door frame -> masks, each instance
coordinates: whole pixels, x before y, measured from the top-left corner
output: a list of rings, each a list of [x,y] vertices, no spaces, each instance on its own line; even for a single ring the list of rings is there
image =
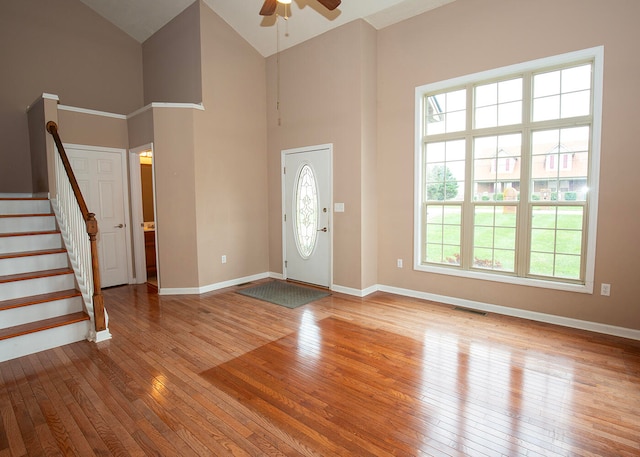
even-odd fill
[[[285,217],[287,207],[286,196],[285,165],[287,155],[328,149],[329,157],[329,205],[330,209],[329,226],[329,289],[333,290],[333,242],[334,244],[333,232],[333,143],[332,143],[281,150],[281,211],[282,233],[282,276],[284,280],[288,279],[286,261],[287,257],[286,246],[286,237],[287,233]]]
[[[132,256],[135,266],[135,280],[132,279],[131,283],[144,284],[147,280],[145,249],[144,230],[139,230],[143,223],[142,188],[140,170],[140,161],[139,157],[142,152],[151,150],[152,155],[154,151],[153,142],[130,149],[129,153],[130,195],[131,204],[132,224],[131,229],[133,241],[133,251]],[[152,190],[154,198],[155,240],[156,267],[158,284],[158,290],[160,287],[160,266],[158,262],[158,252],[157,233],[158,227],[156,197],[155,161],[152,157]]]
[[[127,153],[127,149],[77,144],[67,143],[63,143],[64,150],[78,150],[90,152],[101,152],[119,154],[121,165],[121,173],[123,202],[124,220],[125,228],[129,228],[131,225],[129,198],[130,194],[129,189],[128,169],[126,157]],[[125,230],[125,237],[127,276],[129,285],[133,283],[132,244],[130,229]]]

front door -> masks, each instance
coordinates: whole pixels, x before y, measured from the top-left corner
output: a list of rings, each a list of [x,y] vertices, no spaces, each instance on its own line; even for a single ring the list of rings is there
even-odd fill
[[[314,147],[283,151],[283,200],[284,240],[283,244],[284,274],[285,278],[330,288],[331,282],[331,160],[332,145],[323,145]]]
[[[91,148],[74,147],[68,146],[66,150],[73,170],[86,202],[89,211],[95,213],[98,224],[98,232],[97,241],[100,273],[102,287],[109,287],[128,283],[128,269],[126,239],[125,214],[123,178],[123,154],[118,151],[113,152]]]

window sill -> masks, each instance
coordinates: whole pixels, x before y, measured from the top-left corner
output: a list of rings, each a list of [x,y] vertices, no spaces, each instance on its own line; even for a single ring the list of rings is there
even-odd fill
[[[414,270],[424,272],[465,278],[509,284],[549,289],[588,294],[593,294],[593,281],[588,281],[584,284],[568,282],[552,281],[541,279],[519,277],[479,271],[460,270],[452,268],[433,266],[428,266],[420,264],[414,264]]]

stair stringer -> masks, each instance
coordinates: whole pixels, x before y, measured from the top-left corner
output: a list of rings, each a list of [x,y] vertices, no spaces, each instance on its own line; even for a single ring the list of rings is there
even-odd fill
[[[103,341],[111,339],[112,335],[109,331],[109,318],[106,308],[104,311],[106,329],[96,333],[95,326],[95,317],[93,303],[93,285],[88,279],[92,273],[84,268],[78,249],[71,236],[71,231],[57,200],[51,197],[50,200],[69,259],[80,292],[82,296],[85,310],[89,316],[91,324],[87,336],[87,340],[97,343]]]

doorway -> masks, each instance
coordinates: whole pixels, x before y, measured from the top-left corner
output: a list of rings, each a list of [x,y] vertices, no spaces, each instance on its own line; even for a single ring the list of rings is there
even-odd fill
[[[155,195],[155,177],[153,161],[153,143],[130,150],[130,172],[133,237],[134,243],[134,258],[136,282],[140,284],[146,283],[157,290],[159,286],[157,258],[157,233]]]
[[[332,194],[332,144],[301,148],[282,151],[283,261],[283,278],[330,288],[332,281],[332,214],[331,210]]]
[[[64,145],[72,168],[90,212],[95,213],[99,229],[97,239],[99,266],[102,287],[110,287],[129,283],[130,238],[128,234],[129,219],[128,214],[128,202],[126,190],[126,169],[125,150],[81,145]]]

